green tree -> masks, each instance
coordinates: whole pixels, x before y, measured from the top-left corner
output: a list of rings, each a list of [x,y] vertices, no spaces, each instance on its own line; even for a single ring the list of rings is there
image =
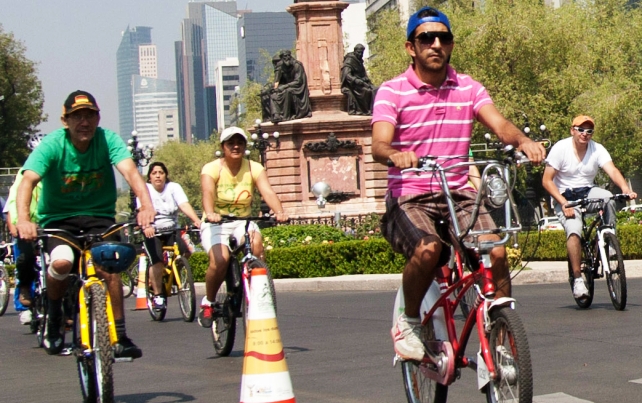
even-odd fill
[[[533,126],[546,125],[552,142],[568,136],[571,119],[577,114],[589,114],[596,119],[595,140],[603,144],[610,152],[616,164],[626,177],[637,171],[642,151],[639,145],[642,141],[642,99],[639,95],[642,85],[642,11],[638,8],[630,8],[625,0],[604,0],[596,2],[569,2],[557,9],[544,5],[540,0],[491,0],[478,7],[471,7],[468,2],[438,2],[416,1],[414,6],[435,5],[448,15],[456,39],[451,63],[459,73],[468,74],[485,85],[499,110],[508,118],[519,126],[523,125],[525,114]],[[387,80],[400,72],[390,65],[399,57],[393,46],[373,45],[376,50],[375,57],[391,63],[370,63],[371,76]],[[380,18],[376,23],[385,25],[370,28],[374,32],[399,31],[402,39],[394,39],[397,49],[403,49],[405,25]],[[486,128],[478,124],[474,134],[474,142],[482,142]]]
[[[36,75],[36,64],[25,57],[26,50],[23,44],[14,38],[12,33],[4,31],[0,24],[0,140],[0,167],[22,166],[29,152],[26,143],[30,135],[36,133],[36,128],[41,122],[46,120],[46,115],[43,115],[43,105],[44,99],[41,84]]]

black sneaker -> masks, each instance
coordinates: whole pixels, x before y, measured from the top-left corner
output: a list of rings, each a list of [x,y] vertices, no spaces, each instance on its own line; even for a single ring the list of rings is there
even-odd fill
[[[152,305],[152,309],[156,311],[161,311],[166,310],[167,305],[166,304],[166,299],[163,295],[158,295],[153,297]]]
[[[52,318],[48,316],[47,321],[45,328],[45,333],[43,341],[43,345],[46,352],[50,355],[57,355],[61,352],[64,347],[64,333],[62,330],[62,319],[58,319],[52,320]]]
[[[135,345],[127,336],[124,336],[119,339],[119,341],[113,346],[115,358],[130,358],[134,359],[142,357],[142,350]]]

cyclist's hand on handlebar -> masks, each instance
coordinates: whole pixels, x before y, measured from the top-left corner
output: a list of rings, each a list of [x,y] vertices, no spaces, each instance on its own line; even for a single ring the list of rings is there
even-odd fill
[[[414,151],[407,151],[403,152],[398,152],[393,154],[388,157],[388,166],[393,166],[402,169],[410,168],[418,166],[418,160],[417,156]]]
[[[153,226],[149,226],[143,230],[144,235],[148,238],[152,238],[155,234],[155,229]]]
[[[216,213],[207,213],[206,218],[207,221],[211,223],[216,223],[221,221],[221,215]]]
[[[152,209],[148,208],[143,208],[141,207],[138,211],[136,218],[138,224],[144,232],[147,228],[150,228],[154,221],[156,213],[152,207]]]
[[[27,241],[32,241],[36,240],[37,236],[37,226],[35,223],[28,221],[18,221],[16,224],[16,229],[18,233],[20,238]]]
[[[275,217],[277,222],[284,222],[288,221],[289,217],[288,216],[285,212],[278,212],[274,214],[274,218]]]
[[[521,143],[518,149],[524,153],[528,158],[532,164],[537,165],[541,163],[545,159],[546,155],[546,150],[540,142],[536,142],[530,139],[525,139],[527,140]]]

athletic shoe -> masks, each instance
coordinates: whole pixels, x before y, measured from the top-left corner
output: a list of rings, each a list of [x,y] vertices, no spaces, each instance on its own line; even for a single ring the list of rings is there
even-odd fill
[[[589,295],[589,291],[586,286],[583,279],[581,278],[577,278],[574,280],[573,293],[574,298],[578,299],[584,297],[588,297]]]
[[[157,311],[161,311],[166,309],[166,299],[163,295],[158,295],[153,297],[152,308]]]
[[[19,287],[19,294],[18,299],[21,304],[25,307],[31,307],[32,302],[31,293],[30,287]]]
[[[420,338],[421,324],[418,320],[409,319],[405,314],[401,314],[397,319],[396,323],[391,330],[391,334],[393,339],[395,352],[403,359],[409,360],[422,361],[425,354],[425,348]]]
[[[114,354],[115,358],[130,358],[134,359],[142,357],[142,350],[135,345],[127,336],[122,336],[114,346]]]
[[[59,354],[62,350],[64,346],[64,333],[61,332],[61,319],[53,320],[49,315],[45,328],[45,333],[43,343],[45,350],[49,355],[55,355]]]
[[[198,317],[198,321],[199,325],[205,328],[211,328],[213,322],[214,312],[214,305],[212,304],[210,305],[201,305],[200,310]]]
[[[30,325],[30,324],[32,320],[32,314],[30,310],[20,311],[19,317],[20,323],[23,325]]]

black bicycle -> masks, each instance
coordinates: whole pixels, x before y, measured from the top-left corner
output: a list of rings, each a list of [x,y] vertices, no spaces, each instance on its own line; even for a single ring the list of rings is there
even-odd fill
[[[589,293],[588,297],[574,298],[580,308],[588,308],[592,303],[594,295],[594,280],[605,277],[610,298],[616,310],[624,310],[627,302],[627,289],[624,263],[619,241],[613,226],[604,224],[603,217],[605,202],[604,198],[584,198],[579,200],[568,202],[565,207],[580,207],[583,226],[581,240],[581,274]],[[587,208],[593,204],[599,206],[596,217],[591,223],[587,225],[586,212]],[[616,194],[608,199],[624,201],[631,199],[627,194]],[[568,264],[569,280],[572,290],[574,283],[574,278],[572,268],[569,260]]]
[[[244,332],[247,330],[247,318],[249,303],[251,272],[254,268],[265,268],[274,308],[276,314],[276,298],[274,284],[270,271],[267,267],[267,264],[252,254],[250,236],[248,230],[251,221],[271,221],[272,217],[267,216],[261,217],[246,217],[222,216],[222,221],[216,224],[241,220],[245,222],[244,243],[239,246],[237,238],[230,237],[229,246],[231,251],[225,280],[217,292],[215,302],[218,308],[215,313],[211,331],[214,349],[219,356],[228,356],[232,350],[236,333],[236,318],[243,317]]]

